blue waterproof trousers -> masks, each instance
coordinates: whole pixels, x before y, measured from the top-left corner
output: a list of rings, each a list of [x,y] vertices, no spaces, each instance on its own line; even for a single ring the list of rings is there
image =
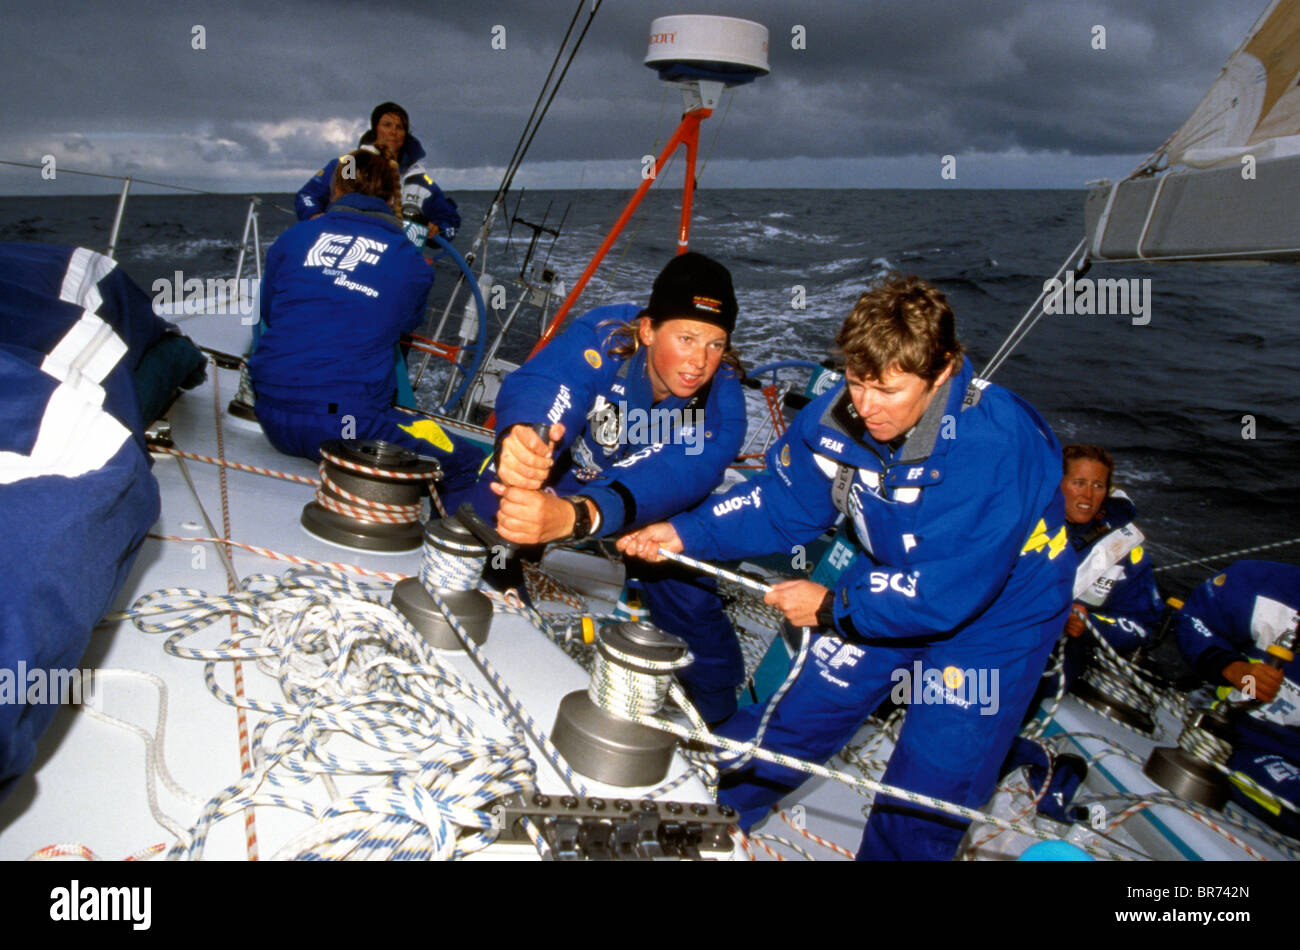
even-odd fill
[[[255,404],[257,418],[272,445],[280,452],[319,461],[319,448],[322,443],[334,439],[382,439],[409,449],[423,456],[436,458],[444,472],[437,488],[444,499],[454,493],[468,490],[474,483],[484,457],[483,451],[469,441],[445,431],[431,420],[392,408],[377,410],[338,403],[332,413],[327,405],[286,404],[259,396]]]
[[[1243,773],[1272,794],[1300,807],[1300,729],[1259,720],[1251,717],[1241,717],[1237,723],[1237,734],[1233,753],[1227,764],[1229,769]],[[1284,807],[1274,810],[1275,805],[1233,782],[1230,791],[1231,798],[1267,824],[1294,838],[1300,838],[1300,817]]]
[[[775,710],[762,741],[762,747],[823,764],[852,738],[867,717],[891,694],[907,703],[906,719],[883,781],[915,792],[976,808],[990,798],[1003,762],[1065,618],[1065,612],[1009,636],[1005,627],[968,642],[960,634],[948,640],[912,647],[846,644],[834,637],[815,637],[805,668]],[[857,859],[951,860],[969,823],[892,797],[878,796],[872,808]],[[755,760],[741,770],[724,777],[718,800],[739,810],[745,831],[762,819],[774,804],[804,781],[807,774]],[[752,739],[767,704],[743,708],[718,730],[722,735],[745,741]]]

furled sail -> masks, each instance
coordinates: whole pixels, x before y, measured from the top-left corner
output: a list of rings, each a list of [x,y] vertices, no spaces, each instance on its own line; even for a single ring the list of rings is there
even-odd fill
[[[1187,121],[1126,180],[1094,186],[1085,207],[1091,257],[1095,260],[1300,260],[1300,111],[1300,0],[1272,0]]]

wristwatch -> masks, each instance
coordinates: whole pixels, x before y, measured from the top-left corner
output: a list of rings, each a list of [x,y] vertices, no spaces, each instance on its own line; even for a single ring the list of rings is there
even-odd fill
[[[578,541],[583,540],[591,534],[593,529],[593,520],[587,504],[590,499],[584,495],[574,495],[565,499],[573,505],[575,512],[575,518],[573,528],[568,540]]]
[[[834,590],[828,590],[816,612],[816,619],[818,627],[835,629],[835,625],[833,609],[834,601]]]

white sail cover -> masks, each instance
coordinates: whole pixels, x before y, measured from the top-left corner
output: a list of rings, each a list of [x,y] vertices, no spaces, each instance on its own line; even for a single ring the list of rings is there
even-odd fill
[[[1166,164],[1199,167],[1237,160],[1248,151],[1259,159],[1300,152],[1300,145],[1276,140],[1297,139],[1300,130],[1300,0],[1273,0],[1228,62],[1195,111],[1160,150]],[[1256,146],[1270,145],[1264,153]]]

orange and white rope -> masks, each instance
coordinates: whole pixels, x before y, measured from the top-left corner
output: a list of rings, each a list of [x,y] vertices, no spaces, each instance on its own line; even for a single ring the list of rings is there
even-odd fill
[[[835,853],[852,860],[856,858],[856,854],[843,846],[822,837],[797,824],[786,811],[780,810],[779,815],[785,823],[805,837],[817,844]]]
[[[241,774],[248,775],[252,770],[252,758],[247,716],[244,704],[245,696],[242,663],[235,659],[233,666],[235,693],[239,700],[236,708]],[[213,402],[218,459],[221,464],[225,462],[222,417],[223,413],[219,392],[219,373],[214,373],[212,380]],[[250,806],[244,809],[246,851],[250,861],[258,861],[258,846],[255,815],[255,810]],[[222,528],[224,536],[228,538],[231,534],[229,498],[225,464],[218,467],[222,513]],[[238,578],[231,575],[228,579],[228,593],[234,594],[238,589]],[[237,637],[239,633],[237,617],[233,612],[230,616],[231,633]],[[227,543],[227,561],[234,554]]]
[[[388,479],[403,481],[411,481],[430,480],[431,476],[427,471],[404,472],[378,468],[358,463],[322,449],[320,454],[324,460],[346,470],[361,474],[381,476]]]
[[[32,861],[55,860],[66,857],[73,857],[88,861],[97,861],[104,860],[92,850],[84,845],[73,843],[61,843],[43,847],[29,855],[27,860]],[[157,843],[127,856],[123,861],[133,861],[148,860],[166,849],[166,843]]]
[[[266,468],[184,451],[175,448],[150,445],[151,452],[176,456],[219,466],[314,486],[320,485],[319,479]]]
[[[393,582],[405,579],[412,575],[393,572],[385,572],[368,569],[356,565],[339,562],[324,562],[295,555],[291,555],[265,548],[236,541],[231,539],[199,536],[177,536],[149,533],[149,537],[159,540],[163,540],[187,543],[213,543],[237,547],[258,555],[272,559],[286,561],[294,564],[318,567],[327,567],[342,571]],[[105,619],[121,619],[117,614],[109,614]]]

